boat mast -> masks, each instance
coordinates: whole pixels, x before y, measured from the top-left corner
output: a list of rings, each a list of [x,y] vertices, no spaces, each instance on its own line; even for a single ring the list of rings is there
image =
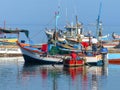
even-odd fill
[[[55,41],[57,38],[57,30],[58,32],[57,28],[58,29],[57,25],[59,16],[59,9],[56,13],[55,11],[55,33],[54,31],[55,37]],[[59,6],[58,9],[60,8]]]
[[[83,30],[82,32],[82,23],[79,23],[78,18],[78,16],[76,16],[76,23],[77,35],[82,34]]]
[[[17,33],[18,37],[18,42],[20,38],[20,33],[19,32]],[[16,31],[18,31],[18,28],[16,28]]]
[[[102,22],[101,21],[99,25],[100,25],[98,36],[102,36]]]
[[[6,21],[4,19],[4,26],[3,28],[5,31],[6,27]],[[3,32],[3,37],[6,38],[6,34],[4,33]]]
[[[76,14],[76,25],[77,35],[78,33],[78,18]]]
[[[99,36],[99,31],[100,19],[101,10],[102,6],[102,2],[100,2],[99,11],[97,21],[96,34],[97,39]]]

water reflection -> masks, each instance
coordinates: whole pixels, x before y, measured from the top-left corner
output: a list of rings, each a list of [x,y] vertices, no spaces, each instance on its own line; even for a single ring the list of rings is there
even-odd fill
[[[91,67],[87,66],[81,66],[83,67],[68,68],[63,69],[68,73],[65,74],[70,74],[71,78],[72,78],[72,82],[74,82],[74,84],[78,84],[79,85],[75,85],[75,87],[83,90],[87,90],[91,88],[91,90],[98,90],[99,84],[100,79],[101,81],[100,77],[103,78],[101,77],[106,77],[108,73],[108,71],[107,67],[103,67],[105,66],[101,67],[95,66]],[[80,86],[81,84],[81,88]]]
[[[56,66],[48,65],[28,65],[24,64],[22,71],[23,77],[36,76],[40,75],[42,78],[42,79],[46,79],[50,74],[62,72],[64,70],[62,68],[64,67],[61,65]]]
[[[64,67],[61,65],[54,65],[56,66],[48,65],[33,65],[35,66],[28,65],[24,65],[22,70],[21,73],[23,82],[25,80],[29,81],[26,83],[31,83],[29,82],[34,76],[34,79],[37,78],[36,80],[39,80],[41,89],[43,89],[45,90],[49,88],[49,90],[53,90],[66,89],[64,88],[71,90],[90,90],[88,89],[94,90],[98,90],[102,85],[103,84],[105,83],[105,79],[107,78],[108,72],[108,68],[105,66],[100,67],[96,66],[88,67],[90,66],[85,66],[68,68]],[[43,87],[44,85],[44,89]]]

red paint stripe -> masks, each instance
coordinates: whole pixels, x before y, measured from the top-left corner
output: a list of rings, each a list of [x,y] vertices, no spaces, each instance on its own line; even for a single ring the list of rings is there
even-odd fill
[[[107,61],[110,63],[108,64],[120,64],[120,59],[111,59]]]

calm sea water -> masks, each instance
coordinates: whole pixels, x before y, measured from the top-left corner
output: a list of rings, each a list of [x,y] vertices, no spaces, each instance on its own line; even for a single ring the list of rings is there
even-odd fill
[[[120,65],[110,65],[101,67],[99,66],[94,66],[90,67],[88,66],[84,66],[73,68],[65,68],[61,65],[53,65],[55,66],[49,65],[35,65],[29,66],[31,65],[25,65],[24,62],[9,61],[5,61],[4,60],[0,61],[0,90],[119,90],[120,88],[119,84],[120,78]]]

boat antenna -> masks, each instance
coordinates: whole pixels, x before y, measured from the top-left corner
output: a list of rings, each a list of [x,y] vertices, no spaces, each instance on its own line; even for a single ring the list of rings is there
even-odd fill
[[[78,33],[78,16],[76,14],[76,23],[77,35]]]
[[[3,28],[5,31],[6,27],[6,21],[4,19],[4,26]],[[6,38],[6,33],[3,33],[4,38]]]
[[[60,11],[60,4],[61,0],[59,0],[58,3],[58,11],[55,12],[55,29],[57,32],[57,27],[58,19],[60,16],[59,17]]]
[[[55,13],[55,29],[57,32],[57,26],[59,15],[59,11],[58,11],[56,12]],[[58,8],[59,8],[59,7],[58,6]]]
[[[4,29],[6,29],[6,21],[4,19]]]
[[[54,36],[53,34],[55,42],[57,38],[57,33],[58,29],[57,31],[58,27],[57,26],[58,20],[60,16],[59,15],[59,11],[60,7],[58,5],[58,11],[55,12],[55,27]]]
[[[99,33],[98,35],[99,31],[99,27],[100,21],[101,10],[102,6],[102,2],[100,2],[99,11],[98,15],[97,22],[96,35],[98,39]]]

